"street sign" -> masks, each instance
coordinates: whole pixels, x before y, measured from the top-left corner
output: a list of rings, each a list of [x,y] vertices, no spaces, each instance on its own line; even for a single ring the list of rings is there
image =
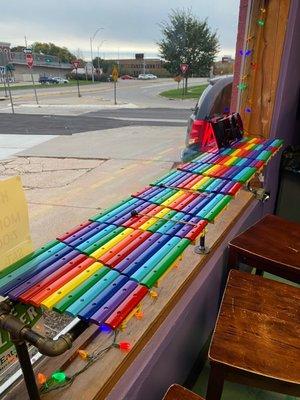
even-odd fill
[[[181,83],[182,77],[181,75],[180,75],[178,75],[174,77],[174,80],[179,83],[180,81]]]
[[[34,63],[33,56],[31,53],[27,53],[25,54],[26,60],[26,62],[29,69],[30,67],[30,70],[33,66],[33,61]]]
[[[78,68],[80,64],[80,61],[79,60],[75,60],[73,61],[72,62],[72,63],[75,69],[79,69]]]
[[[185,74],[188,70],[189,67],[188,64],[180,64],[180,69],[183,74]]]
[[[0,66],[0,74],[4,75],[6,71],[6,67],[4,66]]]
[[[115,83],[118,79],[119,74],[117,66],[114,66],[112,70],[112,78]]]

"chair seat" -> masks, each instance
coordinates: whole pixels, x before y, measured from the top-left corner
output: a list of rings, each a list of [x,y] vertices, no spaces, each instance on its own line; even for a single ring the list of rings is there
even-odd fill
[[[163,398],[163,400],[205,400],[200,396],[194,393],[180,385],[176,384],[171,385]]]
[[[236,237],[229,243],[230,261],[233,259],[233,253],[240,261],[251,264],[251,266],[300,283],[300,224],[294,223],[273,215],[267,215],[247,230]],[[229,267],[236,267],[229,263]]]
[[[300,289],[295,287],[257,276],[231,269],[229,276],[211,344],[209,352],[209,361],[215,365],[221,366],[230,371],[240,371],[244,374],[251,375],[261,381],[277,382],[280,387],[282,383],[283,392],[290,387],[287,392],[300,392]]]

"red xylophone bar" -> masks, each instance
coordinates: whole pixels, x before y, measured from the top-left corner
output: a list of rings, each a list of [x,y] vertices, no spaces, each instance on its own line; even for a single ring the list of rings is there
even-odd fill
[[[148,292],[148,288],[144,286],[139,285],[121,304],[110,316],[104,323],[109,326],[113,329],[116,329],[124,320],[134,309],[147,294]]]

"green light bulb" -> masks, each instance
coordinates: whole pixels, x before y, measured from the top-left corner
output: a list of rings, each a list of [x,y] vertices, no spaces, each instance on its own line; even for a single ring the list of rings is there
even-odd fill
[[[259,26],[263,27],[265,25],[265,21],[262,19],[258,19],[257,22]]]
[[[240,91],[244,91],[247,87],[247,84],[243,82],[241,82],[241,83],[237,85],[237,87]]]
[[[62,383],[66,381],[66,374],[63,372],[61,371],[57,371],[55,372],[51,375],[52,379],[59,383]]]

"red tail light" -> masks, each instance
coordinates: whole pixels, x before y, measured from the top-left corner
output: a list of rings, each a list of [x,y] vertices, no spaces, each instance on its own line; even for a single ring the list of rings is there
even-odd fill
[[[203,134],[204,129],[204,125],[206,122],[202,120],[194,120],[191,127],[188,140],[189,140],[189,145],[200,143],[202,132]]]

